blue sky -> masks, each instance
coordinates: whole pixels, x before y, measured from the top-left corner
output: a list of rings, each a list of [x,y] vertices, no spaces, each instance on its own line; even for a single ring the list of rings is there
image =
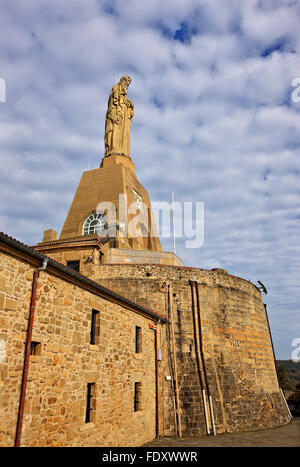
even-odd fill
[[[300,140],[300,103],[292,101],[292,80],[300,75],[300,2],[289,0],[164,0],[66,1],[2,1],[0,7],[1,46],[0,51],[0,77],[6,81],[6,103],[0,103],[0,203],[0,230],[28,244],[40,242],[44,229],[53,228],[60,232],[82,172],[99,166],[104,150],[104,123],[108,96],[113,83],[125,74],[130,74],[132,81],[128,94],[136,106],[131,132],[131,153],[139,180],[147,188],[152,201],[170,201],[173,190],[177,201],[205,202],[205,242],[200,249],[185,249],[183,239],[177,239],[177,252],[187,265],[205,268],[221,267],[252,282],[263,281],[269,292],[263,299],[267,304],[277,358],[291,358],[292,340],[300,336],[299,302],[300,254],[299,238],[300,214],[299,154]],[[164,249],[172,250],[172,239],[163,241]]]

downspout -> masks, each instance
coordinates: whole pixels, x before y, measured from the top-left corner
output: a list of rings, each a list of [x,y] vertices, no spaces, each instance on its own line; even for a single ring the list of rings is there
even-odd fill
[[[158,356],[157,337],[157,326],[155,329],[155,370],[156,390],[156,437],[160,436],[159,435],[159,400],[158,381]]]
[[[171,319],[171,325],[172,343],[172,347],[174,370],[175,395],[176,401],[177,423],[178,421],[178,437],[182,439],[181,424],[180,408],[179,399],[179,390],[178,386],[177,369],[176,355],[175,340],[174,330],[173,315],[173,306],[172,293],[172,289],[171,285],[168,285],[169,310]]]
[[[32,333],[34,319],[34,315],[36,302],[36,295],[39,275],[39,271],[42,271],[46,269],[48,261],[46,258],[43,262],[43,266],[34,270],[32,286],[32,291],[31,295],[29,315],[25,349],[25,353],[23,370],[21,386],[19,407],[18,414],[16,429],[15,443],[14,447],[20,447],[23,419],[25,403],[27,382],[28,377],[29,361],[30,353],[31,349]]]
[[[196,359],[199,379],[202,393],[205,422],[207,435],[210,435],[210,430],[207,411],[206,399],[202,376],[201,373],[201,367],[200,362],[199,347],[197,331],[197,325],[195,307],[194,292],[193,281],[189,280],[189,284],[190,282],[192,301],[192,306],[193,326],[194,330],[195,348]]]
[[[199,292],[198,287],[198,283],[199,282],[195,281],[196,288],[197,306],[198,321],[199,331],[199,339],[200,351],[202,362],[204,374],[206,389],[207,387],[207,394],[209,403],[211,420],[213,435],[216,435],[214,416],[212,402],[211,394],[210,393],[207,375],[205,361],[203,349],[202,334],[201,316],[200,309]]]
[[[175,382],[174,373],[174,367],[172,359],[171,342],[171,340],[170,321],[168,321],[168,324],[166,329],[167,333],[167,341],[168,357],[168,361],[171,374],[172,374],[171,379],[171,390],[173,406],[174,421],[175,433],[177,434],[178,431],[177,424],[176,404],[175,399],[176,398],[175,391],[174,380]],[[166,290],[166,294],[167,310],[168,308],[167,314],[169,315],[169,289],[167,286]]]
[[[194,329],[195,347],[196,359],[199,377],[201,388],[202,390],[203,388],[203,381],[201,373],[200,361],[199,354],[199,348],[197,332],[197,326],[195,312],[195,307],[194,292],[193,283],[194,282],[190,281],[191,292],[192,298],[192,307],[193,325]]]
[[[159,435],[159,397],[158,376],[158,349],[157,328],[157,324],[161,322],[160,321],[159,319],[157,323],[155,326],[151,324],[149,324],[150,330],[151,328],[154,332],[154,338],[155,358],[155,402],[156,400],[155,409],[156,429],[156,436],[158,439]]]

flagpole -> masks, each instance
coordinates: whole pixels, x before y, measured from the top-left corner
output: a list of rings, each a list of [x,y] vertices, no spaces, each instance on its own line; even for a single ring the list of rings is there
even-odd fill
[[[172,192],[172,218],[173,234],[173,251],[176,256],[176,252],[175,237],[175,226],[174,209],[174,192]]]

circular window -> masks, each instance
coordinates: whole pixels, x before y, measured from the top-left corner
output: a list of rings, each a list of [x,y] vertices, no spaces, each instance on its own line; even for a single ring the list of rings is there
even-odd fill
[[[93,213],[84,221],[82,235],[98,234],[103,231],[105,227],[106,221],[105,215],[102,213]]]

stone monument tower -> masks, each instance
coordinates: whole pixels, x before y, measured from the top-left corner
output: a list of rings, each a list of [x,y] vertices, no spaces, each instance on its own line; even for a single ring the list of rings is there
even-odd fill
[[[105,123],[104,145],[105,151],[99,168],[87,171],[83,173],[58,240],[56,231],[50,230],[45,231],[42,243],[35,246],[37,250],[52,256],[59,261],[71,263],[80,261],[80,271],[84,273],[88,258],[93,264],[132,263],[144,263],[178,265],[184,264],[177,256],[170,252],[162,252],[161,245],[147,190],[142,186],[135,174],[135,167],[130,155],[130,127],[134,112],[134,105],[127,95],[128,87],[132,79],[128,75],[121,77],[118,83],[113,85],[108,101]]]

